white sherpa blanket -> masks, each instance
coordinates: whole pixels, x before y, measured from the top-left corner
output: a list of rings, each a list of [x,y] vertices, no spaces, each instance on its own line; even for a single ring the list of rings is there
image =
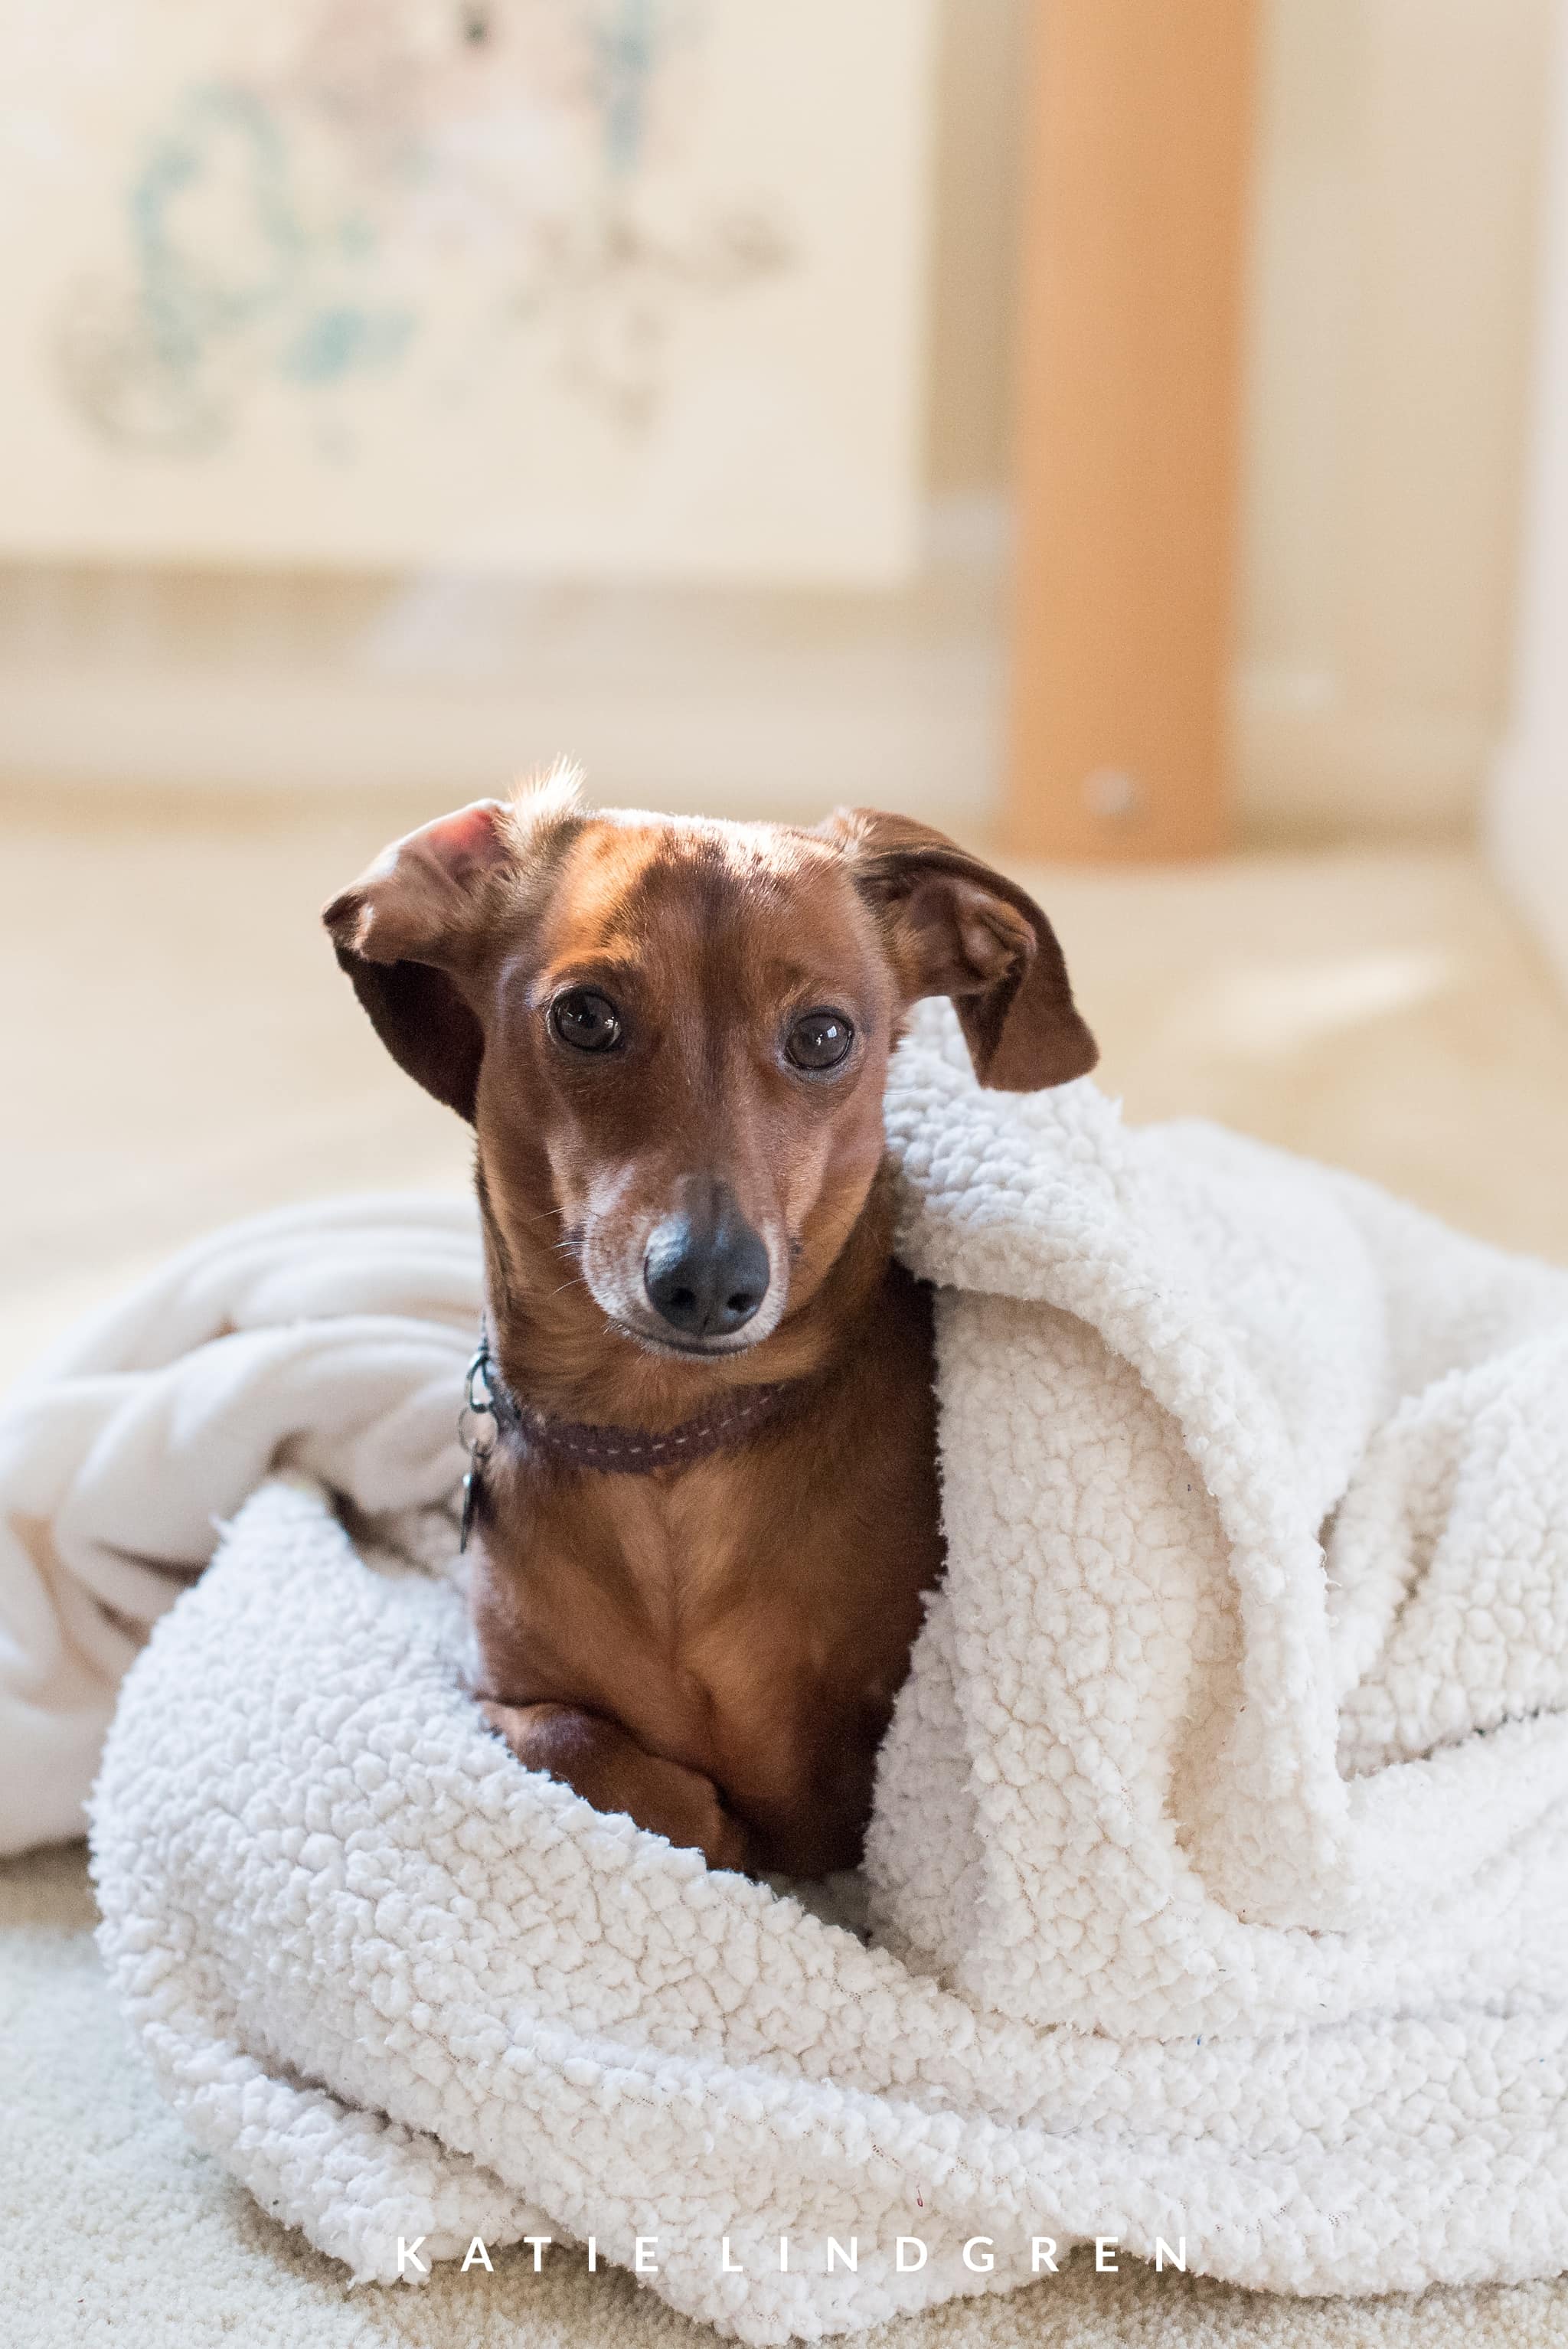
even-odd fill
[[[312,1485],[272,1483],[243,1508],[213,1567],[162,1621],[125,1685],[95,1803],[104,1946],[144,2049],[193,2131],[272,2209],[366,2278],[395,2275],[400,2236],[425,2260],[539,2232],[595,2240],[676,2304],[757,2343],[842,2328],[1029,2274],[1033,2241],[1098,2236],[1259,2286],[1345,2293],[1556,2272],[1568,2256],[1568,1277],[1465,1242],[1366,1187],[1202,1127],[1130,1132],[1089,1082],[1026,1099],[978,1091],[949,1016],[933,1009],[898,1056],[888,1126],[906,1178],[902,1252],[937,1283],[947,1568],[885,1745],[866,1869],[872,1945],[790,1897],[719,1873],[521,1770],[460,1691],[461,1604],[450,1583],[357,1550]],[[395,1215],[380,1207],[353,1279],[354,1219],[251,1227],[170,1276],[176,1329],[155,1349],[150,1297],[108,1407],[85,1367],[33,1397],[59,1472],[33,1511],[64,1522],[87,1485],[100,1547],[199,1562],[198,1517],[253,1485],[285,1427],[294,1460],[373,1511],[429,1500],[450,1482],[431,1381],[450,1406],[473,1299],[471,1241],[455,1251],[450,1293],[409,1313]],[[279,1411],[266,1368],[226,1389],[222,1366],[251,1344],[277,1345],[277,1381],[330,1362],[302,1411]],[[284,1342],[255,1263],[313,1262]],[[408,1262],[452,1222],[409,1215]],[[377,1346],[376,1258],[396,1314]],[[77,1413],[94,1437],[67,1475]]]

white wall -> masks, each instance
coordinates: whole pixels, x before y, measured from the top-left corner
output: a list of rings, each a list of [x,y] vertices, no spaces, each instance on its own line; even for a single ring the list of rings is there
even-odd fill
[[[1508,676],[1526,383],[1532,327],[1540,153],[1556,0],[1265,0],[1252,306],[1244,565],[1236,679],[1243,811],[1257,829],[1282,833],[1441,828],[1469,822],[1500,727]]]
[[[1022,173],[1031,0],[939,0],[928,383],[928,473],[933,493],[998,498],[1005,492],[1011,460],[1015,290],[1018,265],[1017,210]]]
[[[1499,873],[1533,926],[1564,985],[1568,988],[1568,39],[1563,40],[1553,78],[1553,160],[1540,281],[1541,326],[1533,386],[1532,452],[1528,475],[1526,544],[1521,596],[1516,679],[1509,738],[1495,771],[1487,819],[1489,843]]]

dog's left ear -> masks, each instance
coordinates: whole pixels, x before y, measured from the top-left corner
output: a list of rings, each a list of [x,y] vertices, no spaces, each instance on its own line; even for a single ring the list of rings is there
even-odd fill
[[[513,843],[503,802],[486,799],[446,816],[390,844],[356,882],[328,903],[322,915],[340,962],[380,1038],[399,1065],[433,1095],[472,1123],[483,1040],[481,1025],[453,977],[486,876],[510,861]]]
[[[837,810],[819,830],[846,854],[856,886],[881,920],[908,1000],[942,994],[953,999],[979,1081],[989,1088],[1022,1092],[1054,1086],[1088,1072],[1098,1061],[1098,1046],[1074,1004],[1064,957],[1048,919],[1024,890],[929,826],[875,810]]]

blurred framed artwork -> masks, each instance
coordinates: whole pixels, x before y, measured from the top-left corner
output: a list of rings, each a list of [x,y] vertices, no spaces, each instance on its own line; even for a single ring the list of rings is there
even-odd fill
[[[0,185],[8,219],[6,334],[0,347],[0,554],[59,560],[343,567],[417,566],[869,585],[897,579],[912,562],[917,518],[930,8],[921,0],[11,0],[0,13]]]

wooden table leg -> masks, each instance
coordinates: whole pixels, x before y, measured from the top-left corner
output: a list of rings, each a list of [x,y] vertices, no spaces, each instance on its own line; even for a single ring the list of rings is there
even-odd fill
[[[1210,854],[1225,844],[1242,306],[1256,0],[1037,0],[1025,225],[1016,475],[1018,518],[1009,757],[1004,817],[1006,844],[1018,854],[1103,861]]]

